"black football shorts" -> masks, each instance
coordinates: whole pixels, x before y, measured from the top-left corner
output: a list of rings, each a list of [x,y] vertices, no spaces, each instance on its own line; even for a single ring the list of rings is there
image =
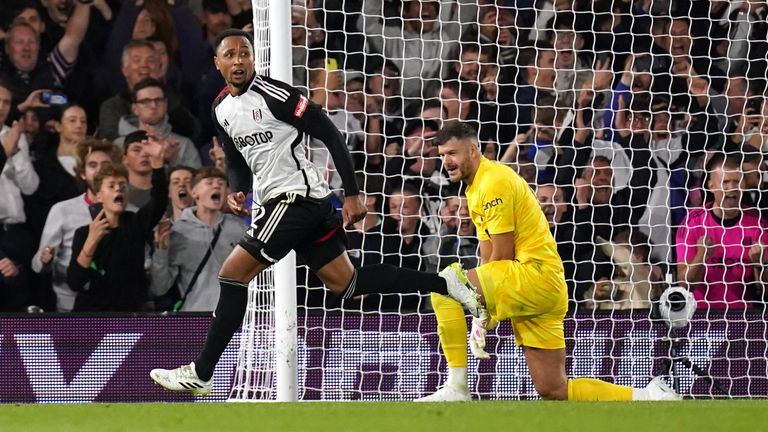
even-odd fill
[[[252,223],[245,235],[238,244],[259,261],[267,265],[275,264],[293,249],[312,270],[318,270],[346,251],[346,237],[342,227],[339,213],[333,205],[330,196],[320,200],[303,197],[292,193],[282,195],[265,203],[255,211]]]

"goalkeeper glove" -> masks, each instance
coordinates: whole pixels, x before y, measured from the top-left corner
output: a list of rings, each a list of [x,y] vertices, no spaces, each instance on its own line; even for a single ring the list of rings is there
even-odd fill
[[[473,317],[472,326],[469,338],[469,344],[471,353],[478,359],[490,359],[490,356],[484,349],[486,345],[485,337],[487,333],[486,326],[488,322],[487,318],[483,317],[479,318],[477,317]]]

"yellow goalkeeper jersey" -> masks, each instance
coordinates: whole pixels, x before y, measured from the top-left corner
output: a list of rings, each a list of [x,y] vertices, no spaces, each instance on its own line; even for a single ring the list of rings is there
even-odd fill
[[[549,229],[547,222],[534,193],[523,178],[510,168],[500,163],[481,157],[481,161],[472,183],[467,187],[466,192],[471,217],[477,229],[477,234],[480,240],[490,240],[490,234],[515,233],[515,259],[521,263],[538,262],[556,271],[563,272],[563,264],[557,252],[556,243]]]

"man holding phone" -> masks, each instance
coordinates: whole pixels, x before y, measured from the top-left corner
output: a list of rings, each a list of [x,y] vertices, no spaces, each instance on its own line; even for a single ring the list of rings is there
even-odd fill
[[[765,137],[768,136],[768,104],[765,103],[765,97],[762,95],[754,95],[747,98],[743,114],[739,117],[739,121],[735,131],[731,136],[731,141],[735,144],[749,145],[758,149],[764,149],[768,144],[768,139]]]
[[[165,212],[168,204],[168,194],[163,159],[164,145],[160,142],[143,138],[140,142],[148,154],[151,168],[152,186],[149,201],[136,212],[126,211],[128,203],[128,170],[121,165],[108,164],[100,169],[94,180],[94,189],[96,193],[96,205],[89,210],[94,218],[90,224],[77,229],[74,236],[72,256],[67,275],[67,283],[73,290],[78,292],[73,311],[139,311],[147,298],[148,282],[144,269],[144,246],[152,237],[154,228]],[[85,290],[86,283],[90,287]]]
[[[88,207],[96,202],[96,191],[94,187],[94,179],[99,170],[108,163],[116,164],[120,162],[121,152],[117,146],[108,141],[91,137],[87,137],[76,145],[74,153],[76,161],[75,168],[76,175],[85,185],[86,190],[83,194],[55,204],[49,212],[44,226],[38,250],[32,260],[31,269],[38,273],[51,273],[52,287],[56,297],[56,312],[67,312],[72,311],[77,293],[71,290],[66,281],[67,269],[70,263],[72,251],[72,243],[76,229],[89,223],[92,219]]]

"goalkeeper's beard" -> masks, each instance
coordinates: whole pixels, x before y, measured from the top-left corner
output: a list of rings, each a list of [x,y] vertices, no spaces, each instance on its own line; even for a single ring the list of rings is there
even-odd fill
[[[466,163],[467,164],[457,165],[452,170],[454,174],[452,177],[449,172],[449,181],[452,183],[457,183],[461,182],[468,183],[468,181],[471,177],[470,173],[471,169],[470,164]]]

